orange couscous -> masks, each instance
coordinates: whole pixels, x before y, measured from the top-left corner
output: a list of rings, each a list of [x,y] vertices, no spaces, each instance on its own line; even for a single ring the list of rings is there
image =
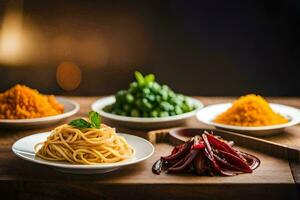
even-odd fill
[[[284,117],[279,114],[274,112],[266,100],[262,97],[258,95],[251,94],[249,95],[243,96],[236,100],[233,104],[228,110],[216,117],[215,122],[228,125],[243,126],[264,126],[280,124],[288,122],[288,120]]]
[[[26,86],[18,84],[12,88],[0,94],[0,119],[25,119],[42,117],[55,115],[63,113],[64,107],[58,103],[53,95],[44,95],[40,94],[37,90],[32,89]]]

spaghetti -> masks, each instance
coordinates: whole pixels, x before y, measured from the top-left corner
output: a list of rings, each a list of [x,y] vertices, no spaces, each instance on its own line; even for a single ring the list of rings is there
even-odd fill
[[[89,165],[103,163],[113,163],[134,157],[135,151],[126,141],[125,138],[116,134],[115,129],[108,126],[102,123],[99,128],[93,128],[79,129],[75,127],[70,125],[63,125],[58,127],[54,129],[52,133],[45,142],[39,143],[35,146],[36,156],[47,160],[56,161],[67,161],[74,164],[87,164]]]

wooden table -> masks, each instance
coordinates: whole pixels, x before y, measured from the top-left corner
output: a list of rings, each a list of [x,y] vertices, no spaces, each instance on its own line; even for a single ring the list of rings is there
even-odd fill
[[[233,177],[212,177],[184,175],[169,175],[163,174],[159,176],[152,174],[151,169],[153,162],[163,154],[167,154],[171,147],[169,144],[157,144],[155,154],[145,162],[131,166],[126,167],[121,170],[102,175],[75,175],[60,173],[51,168],[44,166],[27,162],[18,158],[12,153],[11,148],[12,144],[19,138],[36,133],[50,130],[54,127],[49,127],[43,129],[23,131],[0,130],[0,199],[5,196],[8,199],[60,199],[64,198],[81,199],[85,198],[92,199],[207,199],[278,199],[298,199],[297,192],[297,185],[300,181],[300,168],[298,164],[292,163],[257,152],[247,149],[247,151],[256,155],[261,159],[262,165],[252,174],[244,174]],[[97,97],[72,97],[72,99],[80,103],[81,107],[79,112],[75,117],[85,116],[90,109],[90,105]],[[270,98],[271,101],[296,107],[300,107],[300,98]],[[197,97],[206,105],[216,103],[232,101],[232,98],[209,97]],[[118,130],[145,137],[146,131],[138,131],[130,130],[119,127]],[[187,125],[195,127],[206,127],[192,118]],[[286,130],[295,134],[300,133],[300,127],[296,126]],[[300,147],[300,141],[290,141],[286,139],[286,143]],[[269,139],[277,142],[281,136],[277,136]]]

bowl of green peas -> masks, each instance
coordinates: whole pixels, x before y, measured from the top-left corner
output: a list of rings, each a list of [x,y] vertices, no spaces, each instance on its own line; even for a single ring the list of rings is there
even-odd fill
[[[144,76],[139,72],[134,72],[135,80],[129,86],[127,90],[120,90],[115,95],[102,98],[94,102],[91,107],[95,111],[99,113],[102,117],[103,122],[108,124],[124,126],[132,128],[146,128],[148,129],[169,127],[184,124],[188,118],[194,117],[199,109],[203,108],[203,104],[197,99],[183,95],[184,94],[175,93],[171,88],[166,85],[160,84],[155,81],[155,76],[151,74]]]

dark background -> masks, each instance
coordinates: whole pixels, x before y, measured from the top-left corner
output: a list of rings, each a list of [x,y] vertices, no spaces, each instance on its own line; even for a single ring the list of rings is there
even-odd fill
[[[200,0],[188,1],[184,0],[162,1],[110,1],[75,0],[63,1],[57,0],[47,1],[25,0],[23,1],[0,1],[0,14],[3,21],[8,10],[17,7],[22,13],[22,36],[26,37],[26,48],[21,49],[19,53],[21,58],[14,62],[7,60],[0,63],[0,88],[1,92],[18,83],[22,83],[37,89],[42,92],[67,95],[105,95],[113,93],[122,88],[126,88],[128,84],[133,78],[132,74],[136,70],[146,73],[151,72],[155,74],[159,82],[166,83],[175,90],[189,95],[228,96],[238,96],[247,93],[256,93],[266,96],[300,96],[299,76],[300,30],[299,26],[300,18],[300,1],[294,0],[268,1],[263,0],[251,1],[204,1]],[[63,61],[69,61],[74,63],[81,69],[82,77],[79,87],[70,91],[63,90],[56,81],[56,74],[57,66]]]

